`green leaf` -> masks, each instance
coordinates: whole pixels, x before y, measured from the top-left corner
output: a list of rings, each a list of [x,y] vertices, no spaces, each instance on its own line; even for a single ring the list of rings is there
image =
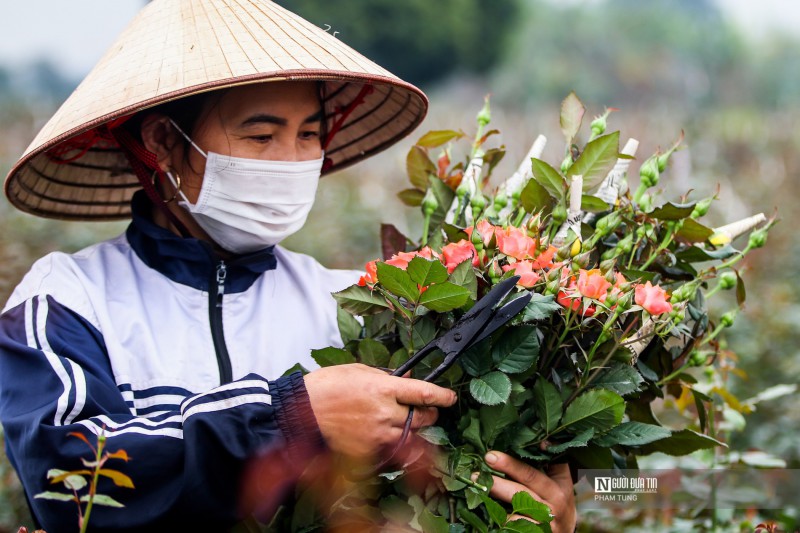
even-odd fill
[[[493,347],[492,356],[499,371],[513,374],[520,373],[528,369],[537,361],[540,349],[537,328],[532,326],[521,326],[508,328]]]
[[[433,311],[441,313],[459,308],[465,304],[471,295],[469,290],[449,282],[431,285],[421,296],[419,300],[420,304]]]
[[[620,423],[625,409],[625,403],[622,397],[611,391],[603,389],[594,389],[586,392],[577,397],[566,409],[560,426],[573,433],[579,433],[589,428],[593,428],[598,432],[603,432]]]
[[[454,284],[463,287],[469,291],[470,297],[473,300],[477,300],[477,286],[478,288],[477,277],[473,267],[471,261],[464,261],[457,266],[449,276],[449,281]]]
[[[476,530],[480,533],[488,533],[488,526],[483,521],[483,520],[474,513],[467,509],[462,507],[463,508],[459,508],[457,512],[459,517],[464,522]]]
[[[676,235],[687,242],[698,243],[707,241],[713,234],[713,230],[703,225],[691,218],[687,218]]]
[[[368,315],[380,313],[390,306],[383,297],[366,287],[362,287],[353,285],[339,292],[333,293],[333,296],[341,307],[347,311],[355,315]]]
[[[513,512],[533,519],[539,522],[550,522],[554,518],[549,507],[547,505],[536,500],[527,492],[523,491],[519,491],[513,495],[511,501]]]
[[[414,510],[408,502],[394,494],[389,494],[378,501],[379,507],[383,516],[393,522],[400,524],[406,524],[414,517]]]
[[[520,194],[520,202],[524,210],[529,213],[533,213],[538,212],[547,207],[552,203],[552,196],[544,186],[535,179],[528,180]]]
[[[39,499],[44,499],[62,501],[74,501],[75,497],[73,494],[59,493],[50,491],[46,491],[35,495],[34,498]]]
[[[464,137],[464,133],[459,131],[449,130],[434,130],[428,132],[419,139],[416,143],[416,145],[428,148],[432,148],[440,146],[455,139]]]
[[[439,445],[449,445],[450,441],[444,429],[438,426],[427,426],[417,431],[417,435],[432,444]]]
[[[598,187],[615,165],[619,154],[619,131],[598,137],[585,145],[584,150],[567,172],[568,177],[579,175],[583,175],[583,191],[588,192]]]
[[[385,345],[378,341],[370,338],[360,340],[357,350],[360,362],[373,367],[386,368],[389,366],[390,354]]]
[[[407,271],[412,280],[419,285],[423,286],[427,286],[434,283],[441,283],[448,280],[448,275],[447,268],[437,259],[429,260],[420,256],[416,256],[410,262],[408,266]]]
[[[356,363],[357,361],[354,355],[343,349],[331,347],[327,347],[322,349],[312,350],[310,354],[320,367],[325,367],[345,364]]]
[[[613,428],[593,441],[598,445],[608,447],[616,445],[635,446],[639,446],[651,443],[669,437],[672,433],[669,429],[659,426],[632,421],[623,423]]]
[[[550,196],[559,200],[564,197],[566,189],[566,182],[559,172],[546,162],[536,158],[532,158],[532,171],[535,180],[546,189]]]
[[[482,441],[487,447],[491,448],[501,431],[519,420],[518,410],[510,402],[506,402],[498,405],[486,406],[482,406],[479,411],[479,415]]]
[[[568,449],[575,448],[585,447],[595,434],[594,428],[590,427],[578,434],[571,440],[553,445],[547,447],[547,451],[554,454],[560,454]]]
[[[449,533],[449,525],[445,518],[433,514],[429,509],[424,508],[418,519],[424,533]]]
[[[84,474],[79,476],[74,472],[70,472],[59,469],[50,469],[47,473],[47,478],[51,480],[51,483],[55,483],[62,482],[67,488],[78,491],[84,488],[88,482],[83,476],[84,475],[92,475],[88,470],[82,471]],[[90,467],[94,465],[85,464],[89,461],[84,461],[85,466]]]
[[[544,378],[539,377],[533,385],[534,405],[537,416],[544,426],[547,433],[549,434],[558,427],[558,423],[561,418],[563,402],[555,386]]]
[[[419,296],[419,290],[416,284],[412,280],[408,272],[398,267],[381,262],[376,264],[379,283],[386,289],[395,295],[404,298],[410,302],[416,302]]]
[[[487,373],[493,368],[493,361],[489,351],[491,346],[491,338],[486,338],[477,344],[469,348],[459,359],[459,363],[470,376],[477,377]]]
[[[406,162],[406,168],[409,179],[413,186],[426,192],[429,185],[429,174],[437,175],[437,169],[433,162],[429,159],[427,152],[419,146],[412,146],[407,155]]]
[[[414,323],[412,330],[412,336],[413,348],[416,350],[426,345],[434,339],[436,335],[436,326],[435,322],[426,316],[419,319]]]
[[[470,418],[469,424],[462,434],[465,441],[473,445],[476,449],[482,453],[486,453],[487,449],[481,438],[481,434],[480,421],[476,418]]]
[[[573,90],[561,103],[560,120],[560,126],[568,144],[572,144],[572,139],[576,136],[579,130],[586,110],[584,106]]]
[[[430,236],[436,235],[443,223],[455,196],[455,192],[451,189],[440,179],[433,177],[429,181],[430,187],[438,204],[437,208],[431,216],[430,227]]]
[[[615,467],[612,452],[610,448],[602,448],[591,443],[586,447],[570,449],[567,453],[570,458],[579,465],[580,468],[589,469],[610,469]]]
[[[669,202],[651,211],[650,216],[659,220],[681,220],[690,216],[693,211],[696,204],[695,203],[687,204],[677,204]]]
[[[412,207],[417,207],[421,206],[423,200],[426,192],[419,189],[413,188],[408,188],[410,189],[405,189],[397,193],[397,197],[400,199],[403,204]]]
[[[93,498],[94,504],[99,505],[118,508],[122,508],[125,506],[108,495],[99,494],[95,494]],[[90,498],[90,495],[85,495],[80,498],[80,502],[88,502]]]
[[[581,202],[581,210],[594,213],[600,213],[609,209],[609,205],[602,199],[598,197],[589,195],[582,195]]]
[[[532,298],[520,315],[523,322],[530,322],[546,320],[556,312],[560,310],[561,306],[555,301],[555,295],[544,295],[537,293],[531,293]]]
[[[736,296],[737,304],[740,308],[744,305],[746,298],[746,291],[745,287],[744,282],[738,272],[739,271],[735,271],[737,280],[736,285]]]
[[[486,494],[480,494],[480,497],[486,508],[492,522],[501,527],[507,520],[507,513],[503,507]]]
[[[361,334],[362,328],[361,324],[356,320],[354,316],[340,307],[337,307],[337,321],[342,341],[344,345],[353,340],[358,340]]]
[[[544,533],[544,530],[539,526],[532,522],[525,519],[515,519],[517,520],[508,521],[501,530],[501,533],[509,532],[518,533]]]
[[[644,380],[640,373],[632,366],[618,363],[599,374],[597,378],[591,383],[592,387],[607,389],[613,391],[622,396],[638,391]]]
[[[284,372],[281,377],[285,377],[290,375],[296,372],[300,372],[303,376],[310,372],[299,363],[295,363],[295,364]]]
[[[106,477],[112,480],[116,486],[128,488],[134,488],[134,485],[130,477],[118,471],[111,469],[100,469],[97,471],[99,475]]]
[[[678,456],[687,455],[697,450],[713,448],[717,446],[727,447],[727,445],[708,436],[687,429],[673,432],[670,437],[642,446],[639,451],[639,455],[647,455],[652,453],[659,452],[674,456]]]
[[[498,371],[494,371],[477,378],[473,378],[470,382],[470,392],[475,400],[484,405],[496,405],[505,402],[509,397],[511,390],[511,382],[507,375]]]
[[[739,252],[729,244],[716,250],[710,250],[695,246],[691,246],[676,253],[675,255],[678,260],[691,263],[715,260],[722,260],[727,259],[737,254]]]

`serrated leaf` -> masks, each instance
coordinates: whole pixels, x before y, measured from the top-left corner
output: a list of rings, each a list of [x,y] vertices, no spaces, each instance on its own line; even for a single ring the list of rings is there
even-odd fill
[[[589,195],[582,195],[581,202],[581,210],[583,211],[595,213],[600,213],[609,209],[609,205],[602,199],[598,197]]]
[[[433,514],[429,509],[424,508],[418,519],[420,525],[424,533],[449,533],[449,525],[445,518]]]
[[[523,372],[530,368],[537,361],[540,349],[537,328],[530,326],[522,326],[509,328],[497,341],[492,351],[492,356],[499,371],[514,374]]]
[[[712,229],[703,225],[691,218],[687,218],[679,230],[676,235],[687,242],[698,243],[707,241],[714,233]]]
[[[599,446],[608,447],[616,445],[633,446],[639,446],[651,443],[669,437],[672,433],[669,429],[659,426],[633,421],[629,421],[615,427],[593,441]]]
[[[463,287],[469,291],[470,297],[473,300],[477,300],[477,277],[471,262],[469,261],[463,261],[453,270],[448,279],[453,284]]]
[[[353,340],[358,340],[361,334],[362,328],[361,324],[356,320],[354,316],[340,307],[337,307],[337,322],[343,345]]]
[[[554,385],[540,376],[535,382],[533,388],[535,410],[539,419],[545,427],[545,431],[549,434],[558,427],[558,423],[562,415],[563,402],[560,395]]]
[[[436,325],[434,321],[427,317],[423,317],[415,322],[412,329],[412,340],[414,349],[418,349],[426,345],[434,339],[436,335]]]
[[[538,212],[550,206],[552,202],[552,196],[544,186],[539,183],[536,179],[529,179],[520,194],[520,202],[524,210],[529,213],[533,213]]]
[[[462,435],[465,441],[473,445],[476,449],[482,453],[485,453],[487,449],[481,438],[481,434],[480,421],[476,418],[471,418],[467,427],[463,432]]]
[[[589,192],[599,186],[615,165],[619,154],[619,131],[598,137],[585,145],[584,150],[567,172],[567,177],[583,175],[583,192]]]
[[[353,285],[343,290],[332,294],[341,307],[347,311],[355,315],[367,315],[380,313],[390,306],[383,297],[366,287],[362,287]]]
[[[519,417],[517,410],[509,401],[498,405],[484,406],[480,408],[479,415],[481,431],[481,440],[487,447],[491,448],[497,437],[504,429],[518,421]]]
[[[420,304],[433,311],[441,313],[453,310],[462,306],[466,303],[470,296],[469,290],[449,282],[445,282],[430,286],[421,296],[419,299]]]
[[[577,134],[579,130],[586,110],[584,106],[574,91],[569,93],[567,97],[561,102],[560,119],[560,126],[568,145],[571,144],[572,140]]]
[[[480,494],[480,497],[487,511],[492,522],[501,527],[507,520],[507,513],[503,507],[486,494]]]
[[[416,143],[416,145],[428,148],[432,148],[440,146],[446,143],[464,136],[463,132],[451,130],[434,130],[428,132],[419,139]]]
[[[345,364],[356,363],[357,361],[354,355],[343,349],[331,347],[327,347],[322,349],[316,349],[311,351],[311,356],[320,367],[325,367]]]
[[[530,322],[546,320],[554,313],[560,310],[561,306],[556,301],[554,295],[544,295],[537,293],[532,293],[530,301],[523,310],[520,315],[523,322]]]
[[[513,513],[521,514],[539,522],[550,522],[554,518],[550,508],[545,504],[536,500],[527,492],[523,491],[519,491],[513,495],[511,501]]]
[[[60,493],[50,491],[46,491],[35,495],[34,498],[39,499],[44,499],[62,501],[74,501],[76,497],[72,494]]]
[[[440,445],[449,445],[450,441],[444,429],[438,426],[426,426],[417,431],[417,435],[431,444]]]
[[[379,283],[390,292],[397,296],[404,298],[410,302],[415,302],[419,296],[419,290],[416,284],[412,280],[407,271],[395,266],[382,262],[378,262],[376,266]]]
[[[106,477],[112,480],[114,484],[121,487],[130,488],[134,488],[134,484],[130,477],[118,471],[110,469],[100,469],[97,471],[99,475]]]
[[[592,387],[607,389],[613,391],[622,396],[638,391],[644,380],[640,373],[630,365],[616,364],[599,374],[597,378],[591,383]]]
[[[571,448],[585,447],[595,434],[595,431],[593,427],[589,427],[579,433],[571,440],[553,445],[547,447],[547,451],[554,454],[559,454]]]
[[[420,207],[425,196],[425,191],[415,188],[408,188],[410,189],[405,189],[397,193],[397,196],[401,201],[404,204],[411,207]]]
[[[470,348],[459,358],[459,363],[470,376],[477,377],[483,375],[489,372],[493,366],[493,362],[490,351],[491,343],[491,337],[486,338]]]
[[[447,268],[437,259],[429,260],[420,256],[415,256],[408,264],[407,271],[413,281],[419,285],[425,287],[434,283],[441,283],[448,280],[448,275]]]
[[[95,494],[93,498],[94,504],[99,505],[118,508],[124,508],[124,505],[107,495],[99,494]],[[88,502],[90,498],[90,495],[85,495],[80,498],[81,502]]]
[[[534,523],[525,519],[517,519],[506,522],[500,533],[512,532],[515,533],[544,533],[544,531],[541,527]]]
[[[483,521],[483,520],[474,513],[467,509],[462,507],[463,508],[459,508],[457,512],[461,520],[476,530],[480,533],[488,533],[488,527]]]
[[[670,437],[642,446],[639,451],[639,455],[647,455],[652,453],[659,452],[674,456],[679,456],[686,455],[698,450],[713,448],[717,446],[727,447],[727,445],[708,436],[693,431],[688,429],[673,432]]]
[[[603,432],[620,423],[625,409],[625,403],[622,397],[611,391],[603,389],[595,389],[583,393],[567,406],[561,422],[561,427],[566,429],[572,433],[579,433],[591,427],[598,432]]]
[[[560,200],[564,198],[566,187],[566,182],[560,173],[546,162],[536,158],[532,158],[532,166],[533,178],[555,199]]]
[[[359,341],[357,352],[361,363],[374,367],[387,368],[389,363],[390,354],[385,345],[375,339],[367,338]]]
[[[281,377],[285,377],[290,375],[296,372],[300,372],[303,376],[310,372],[299,363],[295,363],[295,364],[284,372]]]
[[[406,162],[406,168],[409,179],[413,186],[426,192],[429,185],[429,175],[436,175],[437,171],[436,167],[429,157],[426,151],[419,146],[412,146],[407,155]]]
[[[471,394],[475,400],[484,405],[497,405],[506,401],[510,395],[511,389],[511,382],[507,375],[498,371],[494,371],[480,377],[471,379],[469,387]]]
[[[430,232],[429,237],[437,234],[442,225],[455,197],[455,192],[451,189],[441,180],[437,178],[430,178],[429,183],[430,189],[432,190],[438,206],[431,216],[430,225]],[[434,245],[429,242],[432,247]]]
[[[659,220],[681,220],[690,216],[693,211],[696,204],[695,203],[687,204],[676,204],[668,201],[667,203],[657,208],[650,213],[650,216]]]

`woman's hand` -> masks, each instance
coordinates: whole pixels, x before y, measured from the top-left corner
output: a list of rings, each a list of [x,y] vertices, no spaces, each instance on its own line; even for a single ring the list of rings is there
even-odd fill
[[[494,469],[507,474],[508,480],[494,475],[494,483],[490,495],[509,504],[514,494],[521,491],[526,491],[535,499],[549,506],[555,519],[550,523],[553,533],[574,533],[577,517],[572,480],[568,464],[560,464],[552,465],[547,474],[505,454],[495,451],[490,451],[485,458],[488,465]],[[513,519],[524,518],[520,516],[514,516]]]
[[[450,407],[456,400],[456,395],[453,391],[420,380],[390,376],[383,371],[360,364],[349,364],[321,368],[306,375],[304,379],[311,405],[321,432],[331,450],[355,457],[362,457],[376,454],[382,447],[396,443],[400,439],[409,411],[409,406],[414,406],[412,425],[414,429],[430,425],[436,421],[438,414],[436,407]]]

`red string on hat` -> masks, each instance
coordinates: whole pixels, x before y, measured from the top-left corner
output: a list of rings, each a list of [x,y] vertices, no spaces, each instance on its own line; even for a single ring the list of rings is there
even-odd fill
[[[362,87],[355,99],[346,106],[340,106],[334,111],[334,115],[338,115],[332,125],[325,138],[322,148],[326,150],[336,133],[338,133],[343,126],[345,121],[356,108],[365,102],[366,97],[374,92],[374,86],[366,84]],[[333,165],[332,159],[326,157],[323,163],[323,171],[330,169]]]
[[[132,115],[127,115],[116,119],[75,136],[61,143],[45,152],[50,161],[56,164],[67,164],[75,161],[81,158],[91,149],[101,143],[110,148],[118,147],[118,144],[111,131],[124,123],[131,118]],[[77,150],[77,153],[67,157],[67,154]]]

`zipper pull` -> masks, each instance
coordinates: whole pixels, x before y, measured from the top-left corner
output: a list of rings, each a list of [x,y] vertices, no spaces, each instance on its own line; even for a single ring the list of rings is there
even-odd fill
[[[227,267],[224,261],[219,261],[221,262],[217,265],[216,274],[217,288],[217,292],[216,307],[221,308],[224,292],[224,287],[227,275]]]

